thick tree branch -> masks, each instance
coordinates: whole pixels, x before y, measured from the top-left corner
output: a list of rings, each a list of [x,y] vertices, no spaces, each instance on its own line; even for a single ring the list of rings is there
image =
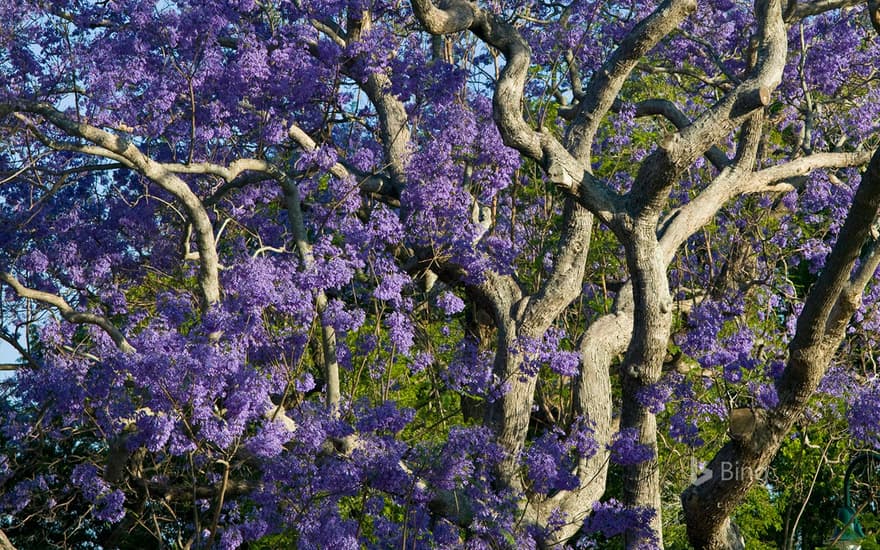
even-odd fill
[[[789,359],[777,387],[780,401],[775,408],[761,415],[750,437],[727,443],[715,456],[708,467],[714,474],[707,482],[687,488],[682,497],[691,543],[700,548],[724,548],[724,530],[730,515],[773,458],[786,434],[801,416],[844,336],[849,320],[859,304],[864,288],[877,265],[877,258],[870,257],[863,262],[864,267],[852,272],[880,208],[880,149],[874,154],[853,200],[853,204],[818,280],[810,291],[798,321],[795,335],[789,347]],[[749,476],[721,476],[721,469],[733,467]]]
[[[592,231],[593,216],[573,199],[568,197],[565,204],[562,233],[551,274],[542,284],[537,293],[528,299],[520,321],[523,332],[529,334],[543,334],[554,320],[581,292],[586,260]]]
[[[633,326],[631,285],[627,284],[621,292],[615,306],[616,312],[597,318],[587,329],[578,343],[581,365],[579,377],[575,380],[574,413],[592,426],[594,440],[601,443],[595,455],[580,458],[576,472],[579,479],[579,487],[571,491],[562,491],[543,501],[529,502],[526,511],[526,517],[545,522],[554,510],[562,510],[568,514],[568,522],[555,532],[553,540],[547,541],[549,547],[566,542],[580,529],[594,502],[598,501],[605,491],[609,462],[609,452],[601,442],[610,442],[614,429],[612,422],[612,389],[610,367],[614,359],[625,351],[629,343]]]
[[[294,239],[305,269],[311,269],[315,263],[312,248],[307,238],[307,233],[301,210],[301,200],[298,188],[278,167],[266,161],[255,159],[246,159],[246,161],[228,169],[213,165],[190,166],[191,169],[210,170],[223,177],[233,180],[238,175],[238,171],[249,170],[265,174],[273,178],[282,186],[289,222]],[[335,329],[324,321],[324,313],[328,304],[328,298],[322,289],[316,293],[315,301],[321,327],[321,340],[323,352],[326,387],[326,400],[328,409],[334,416],[338,414],[340,398],[339,370]],[[340,173],[342,177],[348,173]]]
[[[635,117],[658,115],[662,116],[668,120],[680,131],[691,124],[691,120],[682,112],[677,107],[673,102],[663,99],[652,99],[641,101],[636,103]],[[721,170],[730,163],[730,160],[722,150],[713,144],[705,153],[706,160],[709,160],[716,169]]]
[[[871,151],[861,151],[857,152],[837,153],[816,153],[778,165],[757,171],[743,182],[739,187],[740,192],[758,192],[774,184],[800,176],[806,175],[817,169],[841,168],[858,166],[863,165],[871,159],[872,155]]]
[[[411,135],[406,107],[391,91],[391,81],[388,75],[383,72],[371,72],[360,86],[376,109],[379,122],[379,131],[385,155],[391,182],[393,196],[398,197],[406,182],[406,167],[408,163]],[[337,33],[330,33],[338,40],[342,40],[344,45],[351,45],[361,41],[370,32],[372,25],[372,14],[367,10],[349,13],[347,24],[348,28],[344,38]],[[322,26],[319,30],[326,33],[327,29]],[[320,52],[312,52],[320,58]],[[345,70],[351,69],[349,63]]]
[[[169,171],[180,173],[214,175],[225,181],[214,193],[203,201],[206,208],[215,204],[230,191],[271,179],[277,180],[282,177],[281,170],[265,160],[255,159],[241,159],[227,166],[210,163],[172,164],[163,164]],[[393,206],[399,206],[399,193],[395,192],[389,179],[380,175],[364,174],[353,170],[341,162],[336,162],[327,170],[333,175],[342,180],[356,179],[361,190]],[[291,125],[288,131],[288,137],[299,145],[303,150],[311,152],[317,149],[317,145],[312,138],[296,125]]]
[[[807,299],[798,321],[797,330],[791,345],[791,354],[795,355],[801,350],[811,349],[823,343],[824,339],[842,337],[843,329],[828,325],[832,311],[839,306],[840,299],[849,297],[845,295],[852,291],[850,278],[852,269],[859,257],[863,244],[869,235],[880,204],[880,148],[873,155],[853,200],[853,204],[832,251],[826,260],[825,267]],[[781,394],[796,393],[795,388],[803,376],[796,376],[797,369],[787,368],[779,384]],[[860,296],[862,289],[856,289]]]
[[[413,9],[419,20],[428,32],[435,35],[441,35],[452,34],[470,29],[477,17],[478,8],[466,2],[461,1],[449,2],[444,9],[437,8],[431,0],[412,0]]]
[[[746,173],[740,168],[725,170],[691,202],[681,207],[669,215],[666,222],[661,226],[661,241],[667,261],[671,262],[677,250],[685,240],[710,221],[724,204],[741,194],[769,192],[787,192],[796,189],[789,181],[818,169],[843,168],[863,165],[871,158],[871,152],[858,152],[854,153],[818,153],[754,172]]]
[[[543,283],[537,293],[505,308],[503,300],[495,307],[496,325],[499,329],[498,346],[494,368],[497,376],[509,384],[509,390],[487,407],[487,422],[495,429],[498,439],[510,453],[511,459],[502,470],[507,482],[516,485],[514,473],[518,451],[525,445],[538,377],[538,373],[527,373],[522,370],[522,354],[511,351],[522,340],[540,340],[553,322],[572,301],[580,295],[594,216],[569,196],[565,205],[563,231],[551,274]],[[530,518],[543,523],[547,516]],[[496,294],[495,302],[503,295]],[[507,314],[505,310],[514,310]]]
[[[739,188],[743,183],[750,180],[762,134],[763,115],[757,112],[743,126],[739,140],[737,155],[731,164],[724,168],[712,182],[691,201],[670,213],[660,226],[658,233],[666,264],[671,263],[678,249],[684,241],[705,225],[711,221],[723,205],[742,192]]]
[[[0,550],[16,550],[14,546],[2,530],[0,530]]]
[[[589,166],[593,140],[602,120],[612,106],[621,88],[640,59],[668,34],[677,27],[686,16],[696,10],[697,4],[696,0],[665,0],[647,17],[638,23],[620,44],[614,53],[593,76],[584,93],[583,98],[579,103],[574,120],[567,130],[569,149],[574,157]]]
[[[787,46],[787,38],[782,16],[781,0],[761,0],[755,3],[756,17],[759,23],[758,52],[758,61],[750,76],[685,128],[667,137],[660,145],[641,165],[628,198],[630,212],[635,215],[656,216],[665,202],[668,192],[681,172],[714,144],[726,136],[753,111],[769,104],[771,92],[778,86],[784,69]]]
[[[853,7],[863,3],[865,0],[787,0],[788,4],[785,15],[785,21],[790,24],[806,18],[821,14],[830,11],[843,8]],[[869,9],[873,1],[868,1]]]
[[[693,122],[671,101],[666,99],[650,99],[637,102],[634,105],[635,109],[634,116],[638,118],[657,115],[662,116],[675,126],[677,130],[682,130]],[[711,162],[716,169],[720,170],[730,163],[730,160],[724,152],[714,144],[705,153],[706,158]],[[559,109],[558,113],[563,119],[571,120],[575,113],[575,108],[566,106]],[[610,111],[617,112],[624,108],[624,103],[617,99],[612,106]]]
[[[14,276],[7,272],[0,272],[0,280],[9,285],[20,297],[34,300],[55,307],[66,321],[76,324],[91,324],[97,326],[106,332],[120,350],[127,353],[135,351],[134,347],[129,343],[122,332],[105,317],[92,313],[77,311],[70,306],[65,299],[57,295],[27,287],[20,283]]]
[[[597,179],[550,134],[534,130],[524,121],[522,109],[524,85],[528,77],[531,55],[530,47],[514,27],[493,14],[462,0],[453,0],[443,9],[438,8],[429,0],[413,0],[412,5],[416,16],[429,33],[444,34],[468,29],[484,42],[502,52],[506,62],[496,86],[493,98],[493,115],[504,143],[539,163],[552,181],[565,192],[578,198],[579,202],[604,222],[616,226],[614,216],[620,209],[618,198],[604,183]]]
[[[620,427],[637,432],[639,443],[652,450],[654,455],[651,459],[624,467],[623,503],[629,506],[645,506],[656,511],[650,522],[650,534],[632,529],[625,534],[626,548],[638,548],[645,544],[662,544],[662,527],[656,415],[636,397],[659,380],[671,330],[673,306],[666,271],[667,265],[657,238],[655,223],[640,219],[624,237],[627,267],[631,277],[634,309],[632,336],[621,365],[621,385],[624,398],[621,406]]]
[[[184,205],[188,216],[196,231],[200,262],[199,282],[202,293],[202,305],[206,308],[219,300],[220,292],[218,273],[219,264],[211,221],[202,203],[185,182],[164,166],[145,155],[132,143],[119,136],[82,122],[71,120],[51,105],[24,101],[11,101],[0,105],[0,117],[11,112],[24,112],[39,115],[69,136],[84,139],[95,146],[71,144],[57,144],[64,150],[70,150],[109,158],[128,165],[170,193]]]

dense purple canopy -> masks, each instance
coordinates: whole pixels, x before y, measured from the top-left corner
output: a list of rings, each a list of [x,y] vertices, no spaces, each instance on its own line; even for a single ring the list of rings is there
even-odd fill
[[[871,23],[875,2],[762,0],[513,2],[260,1],[3,1],[0,11],[0,336],[23,356],[16,376],[4,383],[0,445],[0,526],[25,547],[56,544],[65,532],[78,544],[235,548],[259,540],[305,548],[526,548],[559,543],[586,548],[622,534],[628,548],[660,546],[664,496],[681,493],[691,544],[722,548],[730,516],[756,478],[689,486],[688,479],[660,481],[659,465],[689,453],[720,469],[724,460],[764,470],[804,413],[835,417],[855,446],[880,447],[880,381],[876,374],[880,288],[871,282],[880,254],[875,247],[880,158],[872,160],[880,117],[880,44]],[[725,432],[734,411],[752,410],[754,433]]]

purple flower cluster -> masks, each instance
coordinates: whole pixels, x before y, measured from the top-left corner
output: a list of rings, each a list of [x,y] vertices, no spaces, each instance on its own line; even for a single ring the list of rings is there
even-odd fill
[[[849,422],[850,431],[855,439],[866,445],[880,450],[880,379],[874,378],[861,387],[857,387],[848,401],[847,417]]]
[[[575,376],[579,373],[580,355],[576,352],[560,349],[567,333],[561,328],[551,327],[546,331],[542,340],[523,338],[518,339],[514,352],[520,354],[524,357],[521,367],[526,374],[536,374],[543,366],[558,374],[571,377]]]
[[[633,465],[652,460],[656,458],[654,451],[651,447],[640,442],[639,432],[637,428],[626,428],[619,431],[608,446],[608,449],[611,453],[611,460],[618,464],[625,465]]]
[[[595,534],[600,535],[606,539],[621,535],[627,532],[638,533],[645,539],[641,547],[645,550],[651,550],[659,548],[658,542],[653,538],[649,526],[656,512],[650,508],[638,507],[627,507],[615,499],[611,499],[605,502],[594,502],[592,512],[584,524],[584,531],[589,534]],[[595,542],[588,537],[577,542],[577,548],[598,548]]]
[[[114,523],[121,521],[125,513],[123,506],[125,499],[123,492],[117,489],[113,490],[98,474],[97,468],[90,464],[80,464],[74,468],[71,478],[71,483],[80,490],[84,498],[94,505],[93,515],[99,520]]]
[[[620,236],[600,222],[588,237],[581,296],[527,338],[521,315],[567,263],[555,251],[569,206],[545,170],[560,154],[545,141],[564,134],[579,86],[601,80],[602,62],[659,2],[488,2],[487,7],[513,23],[532,49],[521,113],[513,113],[527,138],[500,131],[505,52],[481,44],[480,32],[428,38],[407,2],[338,0],[76,1],[0,0],[0,268],[45,299],[29,298],[3,281],[0,326],[5,340],[24,343],[30,363],[3,387],[0,436],[1,525],[52,515],[61,496],[85,510],[94,533],[126,518],[145,525],[169,511],[182,538],[229,549],[288,530],[302,548],[541,546],[571,511],[555,510],[538,525],[520,523],[523,500],[578,488],[577,465],[603,448],[624,467],[659,459],[633,426],[599,442],[586,419],[535,431],[525,399],[519,440],[502,450],[497,406],[518,376],[559,384],[561,419],[566,416],[582,359],[575,343],[592,320],[627,300],[620,283],[632,279]],[[854,196],[858,167],[806,173],[792,193],[735,196],[685,243],[668,274],[677,301],[673,336],[688,367],[623,398],[648,408],[679,444],[702,445],[701,425],[724,420],[730,400],[773,408],[781,398],[776,389],[805,296],[823,269]],[[829,151],[859,152],[871,143],[880,119],[880,91],[874,79],[880,47],[860,8],[829,10],[789,26],[787,66],[766,113],[767,135],[756,170]],[[589,170],[613,192],[627,193],[669,124],[640,114],[635,102],[661,91],[692,121],[747,76],[755,18],[750,1],[705,0],[639,62],[595,136]],[[878,447],[878,383],[866,365],[880,343],[880,284],[868,290],[840,352],[840,364],[825,376],[810,414],[846,416],[854,439]],[[642,530],[654,513],[610,501],[596,504],[583,529],[597,540]],[[702,157],[687,167],[661,200],[665,216],[694,201],[720,172]],[[230,491],[214,534],[190,516],[212,512],[213,499],[189,496],[219,485],[218,463],[254,490]],[[97,465],[112,453],[138,456],[123,472],[102,472]],[[339,364],[341,401],[328,410],[329,369]],[[522,475],[527,495],[514,492],[498,474],[502,466]],[[738,134],[726,126],[716,145],[734,156]],[[78,134],[83,124],[108,135],[97,144]],[[180,501],[149,492],[142,506],[142,487],[155,483]],[[498,327],[473,323],[494,306]],[[116,150],[139,151],[134,162]]]

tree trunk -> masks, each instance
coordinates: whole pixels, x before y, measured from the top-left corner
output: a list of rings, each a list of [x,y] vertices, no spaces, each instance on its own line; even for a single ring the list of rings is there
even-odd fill
[[[0,530],[0,550],[16,550],[15,548],[2,530]]]
[[[863,250],[880,205],[880,149],[874,153],[853,200],[853,204],[822,272],[810,292],[798,321],[795,335],[789,347],[789,358],[782,376],[777,385],[779,404],[770,411],[756,413],[755,428],[746,433],[731,429],[731,440],[717,453],[708,466],[711,476],[701,476],[702,483],[692,485],[681,495],[690,542],[697,548],[731,549],[726,536],[730,515],[769,465],[784,438],[805,409],[843,338],[851,316],[858,307],[866,284],[870,281],[880,262],[880,249],[876,240]]]
[[[663,256],[651,224],[635,227],[632,241],[626,243],[628,268],[633,277],[633,289],[634,311],[633,336],[624,358],[621,377],[624,398],[621,413],[621,430],[632,430],[638,435],[637,442],[652,452],[651,459],[624,466],[624,480],[623,501],[627,506],[648,508],[655,511],[647,534],[642,530],[631,530],[626,533],[626,548],[638,548],[650,543],[662,547],[662,511],[658,461],[657,426],[655,414],[638,399],[644,391],[659,381],[666,352],[672,319],[672,304]]]

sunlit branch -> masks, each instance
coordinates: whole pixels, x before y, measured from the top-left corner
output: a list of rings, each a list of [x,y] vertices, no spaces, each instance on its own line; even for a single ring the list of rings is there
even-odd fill
[[[29,113],[38,115],[68,135],[88,141],[93,145],[66,144],[46,139],[46,146],[55,149],[72,151],[111,159],[122,163],[137,171],[173,195],[183,204],[197,232],[197,240],[200,257],[200,270],[199,281],[202,292],[203,309],[220,300],[220,288],[218,274],[218,259],[211,221],[201,201],[183,180],[161,164],[148,157],[129,141],[119,136],[85,123],[72,120],[51,105],[24,101],[11,101],[0,104],[0,118],[10,113]]]
[[[12,288],[20,297],[37,301],[52,306],[57,309],[64,319],[75,324],[91,324],[97,326],[106,332],[121,351],[126,352],[135,352],[134,348],[127,340],[123,333],[105,317],[92,313],[78,311],[71,307],[64,298],[57,295],[27,287],[20,283],[14,276],[7,272],[0,272],[0,279]]]
[[[590,163],[592,143],[602,120],[612,106],[621,88],[640,59],[668,34],[677,27],[686,16],[696,10],[697,4],[695,0],[665,0],[647,17],[638,23],[623,40],[615,51],[594,75],[585,90],[567,134],[571,153],[583,163]]]

